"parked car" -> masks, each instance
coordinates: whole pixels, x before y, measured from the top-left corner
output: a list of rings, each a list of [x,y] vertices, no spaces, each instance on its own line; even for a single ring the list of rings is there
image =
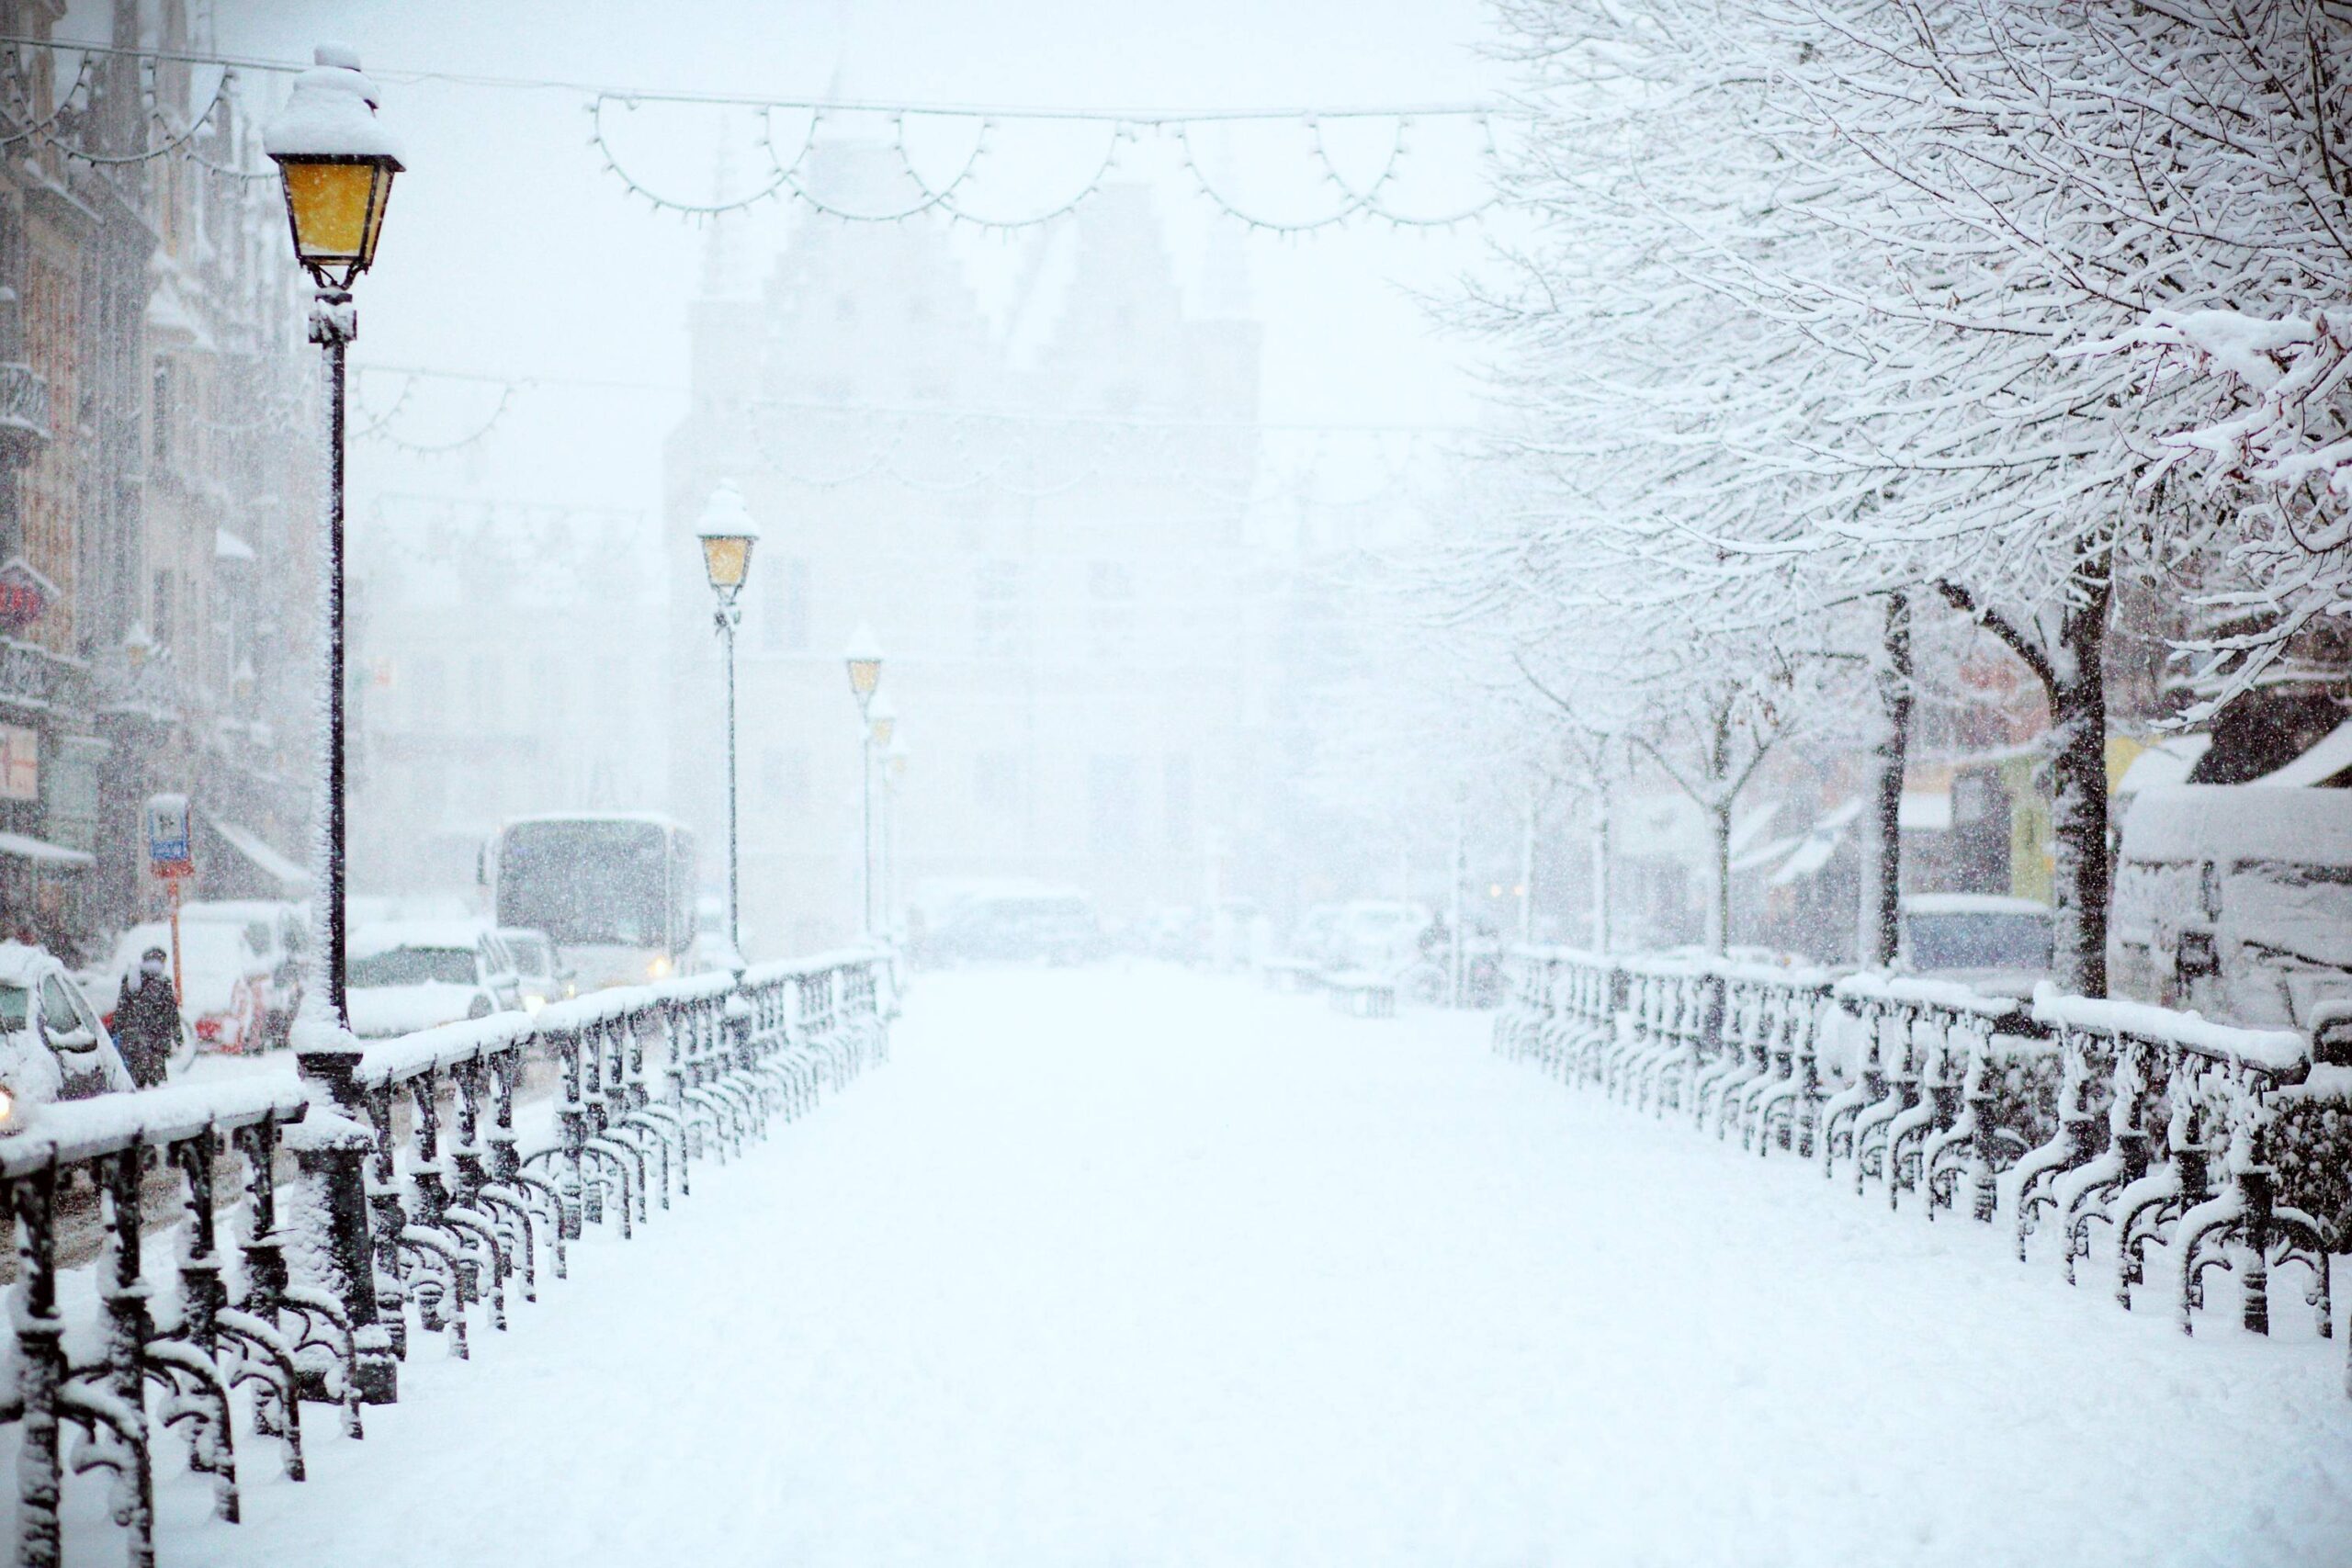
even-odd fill
[[[284,1047],[303,995],[304,959],[311,942],[310,915],[306,905],[271,900],[195,901],[181,908],[182,930],[194,923],[232,923],[243,928],[248,943],[263,955],[269,968],[261,994],[262,1031],[261,1050]]]
[[[347,1004],[353,1032],[366,1039],[399,1035],[463,1019],[486,1017],[498,1010],[522,1010],[520,987],[511,956],[488,929],[467,921],[400,921],[362,928],[349,938],[346,963]]]
[[[132,1089],[133,1082],[101,1019],[62,964],[44,950],[15,942],[0,942],[0,1136],[27,1126],[29,1112],[40,1104]]]
[[[1107,955],[1107,944],[1090,899],[1076,891],[1001,892],[958,901],[938,928],[926,933],[923,954],[927,962],[1025,961],[1068,964],[1091,961]]]
[[[2053,914],[2049,906],[2028,898],[1978,894],[1917,893],[1902,896],[1899,906],[1898,964],[1911,972],[1960,981],[1989,994],[2029,997],[2037,983],[2051,976],[2054,953]]]
[[[1395,976],[1403,975],[1422,962],[1429,935],[1439,922],[1424,904],[1360,899],[1342,906],[1333,925],[1329,958],[1337,965]]]
[[[257,947],[245,921],[188,918],[184,908],[177,941],[179,999],[182,1017],[202,1049],[229,1054],[253,1054],[267,1048],[273,967],[269,954]],[[135,985],[143,953],[154,947],[172,953],[174,939],[169,922],[156,921],[133,926],[118,939],[104,975],[106,1020],[111,1027],[114,1009],[126,983]]]
[[[513,965],[516,978],[519,1002],[524,1010],[535,1013],[548,1003],[574,997],[578,991],[576,976],[547,933],[524,928],[498,928],[493,933]]]
[[[2257,784],[2154,787],[2137,794],[2122,822],[2108,949],[2111,993],[2246,1026],[2308,1029],[2321,1006],[2352,999],[2352,790],[2266,782]]]

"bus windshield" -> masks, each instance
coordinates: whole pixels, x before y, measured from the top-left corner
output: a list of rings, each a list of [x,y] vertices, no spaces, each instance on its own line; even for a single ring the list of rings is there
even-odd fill
[[[543,931],[560,945],[666,946],[669,900],[667,833],[652,822],[582,820],[522,821],[506,829],[498,858],[496,908],[498,924]]]

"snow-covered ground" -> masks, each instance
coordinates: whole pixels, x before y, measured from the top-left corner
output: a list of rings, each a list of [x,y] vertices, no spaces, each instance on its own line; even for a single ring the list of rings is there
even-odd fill
[[[1354,1021],[1240,980],[1112,969],[927,976],[910,1000],[892,1063],[737,1167],[696,1175],[696,1194],[628,1244],[592,1243],[510,1336],[478,1335],[470,1366],[413,1348],[400,1406],[372,1411],[364,1444],[311,1422],[311,1482],[290,1486],[248,1441],[245,1525],[214,1525],[186,1475],[164,1483],[164,1564],[1955,1564],[2341,1563],[2352,1559],[2352,1416],[2335,1357],[2283,1305],[2284,1337],[2263,1343],[2211,1314],[2198,1338],[2010,1258],[1986,1230],[1889,1214],[1792,1162],[1758,1163],[1492,1058],[1482,1016]],[[118,1543],[83,1529],[77,1557],[112,1562]]]

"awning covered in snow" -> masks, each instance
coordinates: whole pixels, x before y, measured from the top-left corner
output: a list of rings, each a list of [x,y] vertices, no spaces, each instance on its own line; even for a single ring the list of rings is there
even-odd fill
[[[207,813],[206,821],[222,842],[269,881],[276,883],[285,897],[298,897],[307,893],[313,884],[311,873],[267,844],[256,833]]]
[[[30,863],[49,870],[75,871],[86,869],[95,864],[94,857],[89,853],[55,845],[26,835],[0,831],[0,856]]]
[[[2288,764],[2248,783],[2260,786],[2317,787],[2324,785],[2333,778],[2352,770],[2352,721],[2340,725]]]

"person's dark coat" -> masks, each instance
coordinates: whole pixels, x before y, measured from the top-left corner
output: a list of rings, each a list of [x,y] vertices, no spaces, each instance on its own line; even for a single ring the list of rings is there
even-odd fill
[[[135,988],[126,977],[115,1010],[113,1032],[116,1046],[135,1083],[142,1089],[164,1083],[169,1061],[179,1043],[180,1013],[170,979],[164,976],[141,976]]]

